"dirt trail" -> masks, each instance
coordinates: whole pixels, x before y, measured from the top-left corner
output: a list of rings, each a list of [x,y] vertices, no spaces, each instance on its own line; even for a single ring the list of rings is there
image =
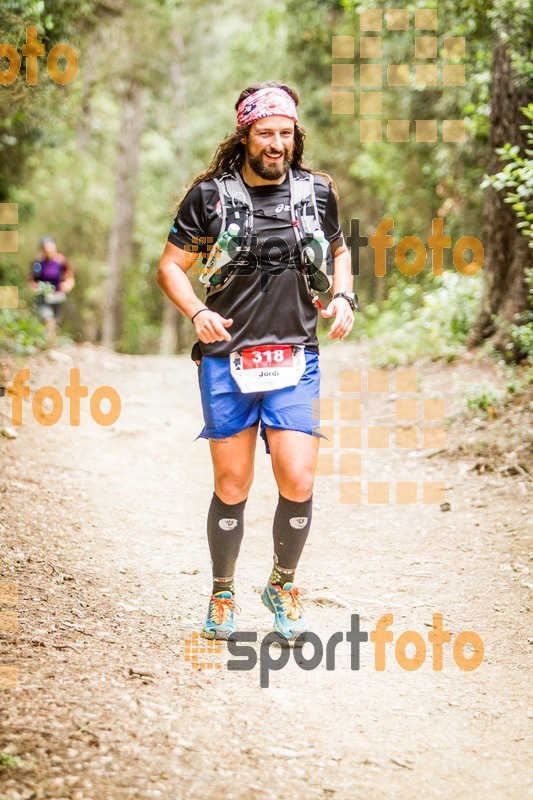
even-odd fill
[[[345,640],[337,646],[335,670],[300,670],[293,658],[261,689],[259,663],[252,671],[228,671],[226,648],[210,659],[223,667],[197,670],[185,658],[184,643],[203,620],[211,587],[204,519],[213,488],[207,442],[193,440],[202,426],[195,368],[188,358],[113,356],[87,346],[30,361],[32,394],[42,385],[56,385],[63,394],[70,368],[78,366],[91,394],[99,385],[112,385],[122,398],[122,415],[111,428],[99,427],[90,417],[87,401],[82,401],[82,425],[69,427],[67,407],[60,423],[45,429],[33,420],[30,401],[24,401],[24,421],[15,440],[0,439],[1,579],[19,585],[18,633],[0,635],[0,663],[19,665],[18,687],[0,691],[0,749],[15,759],[0,772],[0,800],[105,800],[278,798],[287,795],[314,800],[378,800],[423,798],[523,798],[530,796],[528,731],[533,716],[528,701],[528,532],[531,516],[531,486],[527,474],[476,473],[473,458],[421,457],[416,451],[384,449],[363,451],[363,481],[444,481],[451,510],[444,513],[438,505],[348,505],[339,503],[339,477],[317,477],[312,533],[297,576],[309,584],[308,616],[324,642],[336,631],[349,631],[351,614],[360,613],[362,630],[372,631],[382,614],[393,613],[394,643],[405,630],[418,631],[429,647],[424,665],[412,672],[397,665],[394,644],[386,646],[386,671],[374,670],[374,644],[362,643],[360,671],[350,669],[350,646]],[[271,617],[258,596],[271,566],[271,522],[277,494],[268,457],[258,442],[255,482],[246,509],[246,533],[238,569],[239,628],[263,636],[271,630]],[[476,631],[485,644],[484,662],[470,673],[456,666],[450,645],[445,645],[443,671],[433,671],[428,636],[433,613],[441,613],[454,639],[462,630]],[[425,396],[453,400],[455,378],[471,383],[495,371],[493,366],[463,361],[456,365],[429,364],[419,370]],[[334,397],[342,370],[369,368],[364,349],[345,343],[322,348],[323,397]],[[392,392],[363,396],[363,425],[390,426],[395,411]],[[449,433],[450,441],[464,433],[458,428]],[[0,411],[10,410],[4,397]]]

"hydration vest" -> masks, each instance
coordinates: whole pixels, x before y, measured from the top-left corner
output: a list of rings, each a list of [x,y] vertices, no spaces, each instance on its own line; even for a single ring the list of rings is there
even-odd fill
[[[221,214],[221,231],[226,231],[231,223],[238,224],[240,232],[236,238],[238,247],[230,263],[223,267],[223,281],[215,286],[207,285],[207,297],[219,292],[226,288],[239,273],[240,269],[251,266],[249,262],[253,232],[253,204],[246,186],[238,170],[230,170],[214,179],[219,191]],[[314,175],[306,171],[299,175],[290,167],[289,174],[290,204],[291,218],[296,239],[300,264],[297,268],[305,275],[310,296],[314,302],[318,302],[314,274],[317,270],[307,258],[304,249],[311,244],[315,230],[321,228],[314,187]],[[332,262],[331,253],[329,247],[327,265],[329,275]],[[207,263],[214,251],[214,247],[203,261]]]

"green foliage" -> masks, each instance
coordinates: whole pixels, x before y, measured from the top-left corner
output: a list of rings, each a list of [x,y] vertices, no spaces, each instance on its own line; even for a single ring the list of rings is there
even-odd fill
[[[506,397],[506,391],[498,389],[488,381],[483,381],[482,383],[471,386],[464,392],[463,399],[467,410],[471,412],[482,412],[485,416],[497,409],[503,407]]]
[[[511,332],[513,341],[521,354],[528,362],[533,365],[533,321],[530,321],[520,326],[512,326]]]
[[[0,202],[10,199],[11,188],[17,185],[27,173],[27,160],[39,143],[46,140],[50,121],[53,128],[56,119],[64,114],[64,102],[69,93],[69,87],[56,84],[47,77],[45,55],[37,59],[37,84],[30,86],[26,83],[24,58],[18,76],[13,83],[0,87]],[[3,0],[0,9],[0,28],[2,41],[13,45],[19,52],[26,39],[26,28],[31,25],[36,27],[38,42],[44,46],[46,54],[56,43],[67,42],[78,51],[81,35],[93,26],[106,3],[97,0],[13,0]],[[78,75],[73,83],[81,80]]]
[[[527,132],[527,141],[530,148],[526,148],[523,156],[520,152],[520,146],[508,143],[496,150],[502,162],[508,162],[502,171],[492,176],[487,176],[482,184],[482,188],[492,185],[496,191],[506,191],[505,202],[510,204],[519,219],[517,226],[522,233],[530,238],[529,247],[533,249],[533,103],[522,109],[529,123],[520,127]]]
[[[533,18],[530,0],[492,0],[488,9],[488,17],[494,30],[505,45],[510,56],[513,69],[517,80],[524,85],[531,84],[533,77],[533,61],[531,57],[531,43],[533,39]]]
[[[508,365],[501,360],[500,364],[505,374],[505,384],[501,389],[486,380],[476,384],[470,385],[458,384],[459,399],[458,412],[460,416],[473,416],[490,419],[501,410],[513,405],[519,404],[533,412],[533,404],[527,399],[531,397],[531,386],[533,382],[533,368],[526,366]]]
[[[510,326],[509,331],[516,350],[527,363],[533,366],[533,268],[526,269],[525,276],[526,284],[528,292],[528,308],[522,315],[522,317],[518,324]]]
[[[25,308],[16,309],[0,309],[0,349],[17,354],[31,354],[44,347],[46,343],[46,330],[44,326],[39,320],[36,314]]]
[[[470,277],[445,271],[437,288],[425,293],[420,285],[410,286],[403,281],[391,289],[386,299],[380,307],[372,303],[364,312],[365,324],[362,335],[376,340],[372,350],[373,360],[376,365],[382,367],[390,365],[407,365],[424,356],[454,360],[463,350],[464,344],[476,313],[482,287],[480,276]]]
[[[479,186],[483,175],[482,154],[488,138],[490,72],[492,53],[492,33],[485,2],[474,0],[460,7],[451,0],[441,0],[438,4],[438,31],[450,36],[465,37],[467,44],[465,62],[467,81],[463,88],[419,88],[412,81],[409,88],[387,87],[384,78],[381,119],[409,119],[411,138],[409,142],[388,143],[384,124],[382,142],[359,144],[359,92],[355,92],[355,114],[335,115],[331,113],[331,65],[337,61],[331,58],[331,36],[354,36],[354,61],[356,84],[359,67],[365,62],[359,58],[360,9],[372,7],[383,10],[382,57],[384,76],[390,64],[410,64],[414,73],[415,30],[413,25],[415,12],[418,8],[437,7],[437,3],[419,0],[398,6],[407,9],[411,23],[409,31],[388,31],[383,2],[352,0],[320,2],[313,0],[286,0],[290,18],[289,49],[300,54],[288,66],[288,73],[302,92],[302,116],[308,135],[306,150],[312,163],[330,172],[339,186],[341,223],[347,233],[350,218],[359,218],[362,235],[370,235],[383,217],[394,217],[395,236],[418,235],[424,240],[435,216],[445,219],[446,233],[456,240],[467,233],[481,238],[483,195]],[[461,145],[440,141],[425,144],[414,140],[415,120],[432,119],[464,119],[468,138]],[[364,303],[375,299],[377,286],[364,260],[357,290]],[[384,295],[395,285],[390,274],[383,282]],[[421,284],[430,292],[435,284],[424,276]]]
[[[18,757],[10,754],[4,751],[0,752],[0,773],[7,770],[11,769],[15,769],[23,766],[23,761]]]
[[[146,262],[130,266],[125,277],[125,283],[127,287],[123,305],[125,312],[121,337],[118,348],[120,352],[135,354],[152,353],[158,352],[163,298],[162,293],[157,294],[153,292],[152,288],[155,283],[155,268],[150,271],[150,264]]]
[[[45,346],[46,340],[45,328],[33,309],[33,297],[25,283],[26,275],[22,276],[16,265],[9,260],[9,256],[3,254],[0,264],[0,285],[11,286],[19,284],[19,306],[15,309],[0,309],[0,350],[5,350],[19,354],[26,354],[35,352]]]

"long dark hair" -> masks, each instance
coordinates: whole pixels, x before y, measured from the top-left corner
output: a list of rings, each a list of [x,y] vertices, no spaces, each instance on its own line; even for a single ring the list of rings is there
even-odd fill
[[[235,131],[227,136],[218,146],[209,167],[203,172],[197,175],[187,189],[185,195],[200,182],[212,179],[222,173],[233,169],[240,170],[244,164],[245,156],[245,145],[241,142],[241,138],[248,136],[251,126],[241,126],[237,125]],[[331,186],[336,197],[339,197],[333,180],[327,173],[313,170],[302,163],[304,147],[305,131],[295,122],[293,157],[291,161],[291,167],[323,176]],[[300,103],[297,93],[289,85],[276,81],[267,81],[255,84],[243,90],[240,94],[235,106],[236,111],[242,100],[262,88],[271,87],[279,88],[287,92],[297,107]],[[176,214],[184,198],[185,194],[178,202],[173,210]]]

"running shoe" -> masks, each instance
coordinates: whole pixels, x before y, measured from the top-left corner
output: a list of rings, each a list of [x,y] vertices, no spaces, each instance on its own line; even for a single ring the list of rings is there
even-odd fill
[[[303,613],[303,606],[300,598],[301,590],[288,581],[282,588],[269,582],[262,593],[261,597],[263,604],[274,613],[274,630],[286,640],[294,640],[301,634],[308,631],[308,625]]]
[[[203,637],[207,639],[227,639],[235,631],[234,612],[239,610],[235,603],[234,597],[230,591],[222,591],[211,595],[208,610],[207,617],[202,630]]]

